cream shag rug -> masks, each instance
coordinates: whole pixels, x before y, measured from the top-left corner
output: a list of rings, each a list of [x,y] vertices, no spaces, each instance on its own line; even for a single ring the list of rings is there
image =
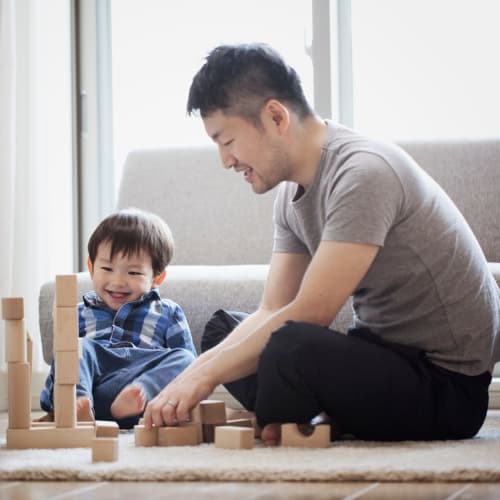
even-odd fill
[[[5,436],[0,440],[0,480],[31,480],[162,481],[446,481],[500,481],[500,426],[498,416],[496,425],[485,425],[476,438],[460,441],[382,443],[361,441],[334,441],[328,449],[266,448],[259,444],[252,450],[225,450],[215,448],[213,444],[204,444],[196,447],[146,448],[135,447],[133,433],[121,433],[120,438],[119,461],[111,463],[91,463],[91,449],[9,450],[5,449]]]

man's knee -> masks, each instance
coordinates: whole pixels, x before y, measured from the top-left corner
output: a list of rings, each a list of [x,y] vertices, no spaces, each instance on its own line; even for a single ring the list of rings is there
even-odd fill
[[[224,340],[239,324],[242,321],[249,315],[246,313],[234,311],[227,311],[220,309],[215,312],[207,323],[203,332],[200,345],[202,353],[214,347]]]

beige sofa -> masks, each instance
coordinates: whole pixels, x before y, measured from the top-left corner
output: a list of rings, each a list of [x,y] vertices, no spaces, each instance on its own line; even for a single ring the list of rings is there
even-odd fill
[[[171,227],[176,241],[176,252],[160,292],[183,306],[198,350],[204,326],[213,312],[220,308],[235,310],[252,311],[257,307],[262,293],[272,246],[272,211],[274,192],[256,196],[241,176],[221,168],[217,152],[214,148],[133,151],[127,158],[119,191],[118,208],[133,206],[153,211],[164,217]],[[418,142],[401,144],[424,169],[440,183],[460,208],[476,234],[498,282],[500,275],[500,140],[478,140],[445,142]],[[51,315],[54,285],[52,280],[41,287],[39,299],[39,315],[44,357],[48,363],[52,358],[52,320]],[[350,304],[346,304],[333,326],[344,331],[351,319]],[[78,275],[81,293],[92,286],[87,272]]]

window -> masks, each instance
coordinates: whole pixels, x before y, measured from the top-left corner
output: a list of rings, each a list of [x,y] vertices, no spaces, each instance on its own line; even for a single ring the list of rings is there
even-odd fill
[[[385,0],[351,0],[352,29],[353,107],[353,127],[369,135],[383,136],[392,140],[439,138],[468,138],[497,136],[500,130],[500,65],[496,63],[500,41],[498,22],[500,18],[500,3],[495,0],[421,0],[417,1]]]
[[[209,144],[200,119],[188,118],[185,111],[188,91],[192,79],[210,49],[222,43],[261,41],[271,44],[296,68],[302,79],[308,99],[313,102],[312,62],[305,48],[311,44],[311,2],[307,0],[290,2],[286,0],[239,2],[232,0],[218,0],[214,2],[166,2],[162,0],[111,0],[110,16],[112,66],[113,150],[115,170],[115,179],[119,181],[121,169],[129,151],[138,148]]]

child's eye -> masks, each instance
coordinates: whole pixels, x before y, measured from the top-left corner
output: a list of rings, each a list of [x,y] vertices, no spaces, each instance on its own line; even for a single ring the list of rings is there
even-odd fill
[[[112,268],[110,267],[105,266],[101,266],[101,269],[107,272],[111,272],[112,270]]]
[[[138,276],[142,274],[142,273],[135,271],[130,271],[129,274],[133,276]]]

